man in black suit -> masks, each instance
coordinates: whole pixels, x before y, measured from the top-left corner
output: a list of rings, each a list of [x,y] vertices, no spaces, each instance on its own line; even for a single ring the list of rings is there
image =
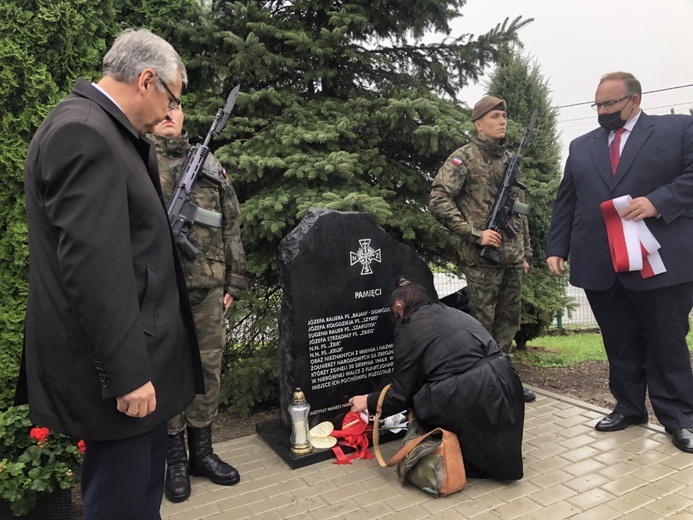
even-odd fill
[[[202,389],[199,355],[185,285],[175,253],[160,187],[154,146],[143,137],[175,107],[187,77],[180,57],[168,43],[148,31],[127,31],[119,36],[103,60],[103,77],[96,85],[79,78],[71,94],[55,107],[38,129],[30,145],[25,165],[25,191],[28,221],[30,272],[23,369],[26,378],[19,377],[18,400],[27,397],[33,422],[86,441],[81,480],[85,519],[160,519],[167,434],[166,421],[183,410]]]
[[[645,403],[646,390],[659,420],[673,437],[673,443],[682,451],[693,453],[693,379],[690,356],[685,338],[689,328],[689,315],[693,302],[693,131],[693,117],[685,115],[648,116],[640,110],[641,85],[631,73],[617,72],[603,76],[596,91],[594,107],[598,111],[600,128],[575,139],[571,144],[564,175],[555,203],[547,246],[547,264],[553,273],[560,277],[570,256],[570,283],[584,289],[601,330],[610,365],[610,389],[617,403],[613,411],[594,426],[598,431],[615,431],[648,421]]]

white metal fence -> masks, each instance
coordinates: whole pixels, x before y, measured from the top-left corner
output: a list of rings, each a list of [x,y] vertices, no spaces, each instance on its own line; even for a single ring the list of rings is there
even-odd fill
[[[562,317],[556,319],[553,326],[572,327],[596,327],[597,323],[591,310],[584,292],[581,288],[574,287],[569,285],[565,293],[574,300],[577,306],[574,310],[570,311],[566,309]],[[434,273],[434,284],[439,297],[442,298],[466,286],[466,282],[463,277],[461,278],[449,273]]]
[[[558,325],[573,327],[597,327],[597,322],[592,312],[583,289],[569,285],[566,290],[566,294],[573,299],[577,306],[573,311],[565,311],[561,319],[556,321],[563,321],[555,324]]]

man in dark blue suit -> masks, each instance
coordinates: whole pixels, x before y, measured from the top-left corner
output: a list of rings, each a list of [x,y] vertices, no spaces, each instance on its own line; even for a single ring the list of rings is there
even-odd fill
[[[571,144],[563,178],[555,202],[546,251],[549,270],[560,277],[570,256],[570,283],[584,289],[601,330],[610,365],[610,389],[617,403],[614,411],[595,425],[598,431],[615,431],[648,421],[644,398],[647,391],[658,419],[672,435],[674,446],[693,454],[693,377],[690,357],[685,338],[689,328],[689,315],[693,302],[693,117],[682,115],[648,116],[640,110],[641,85],[631,73],[617,72],[603,76],[597,89],[593,106],[598,112],[600,128],[575,139]],[[638,239],[650,234],[657,240],[660,249],[649,248],[650,256],[641,254]],[[608,231],[605,217],[612,200],[625,196],[617,210]],[[623,238],[635,238],[635,247],[625,247]],[[640,230],[633,235],[631,228],[639,226]]]

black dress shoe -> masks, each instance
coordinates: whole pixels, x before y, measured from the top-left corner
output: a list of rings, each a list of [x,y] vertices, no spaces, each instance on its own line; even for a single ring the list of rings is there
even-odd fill
[[[536,400],[536,396],[534,392],[524,387],[523,388],[523,399],[525,403],[527,403],[532,402]]]
[[[626,417],[614,411],[601,420],[595,425],[595,429],[599,431],[610,432],[622,430],[631,425],[636,424],[644,424],[648,422],[648,414],[646,413],[640,416],[634,416]]]
[[[689,453],[693,453],[693,428],[689,428],[671,429],[666,428],[667,432],[672,434],[673,443],[676,447],[685,452]]]

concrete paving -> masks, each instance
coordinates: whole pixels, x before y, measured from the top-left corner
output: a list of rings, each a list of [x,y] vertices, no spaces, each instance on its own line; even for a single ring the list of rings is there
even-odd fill
[[[219,455],[236,466],[241,474],[241,483],[230,487],[217,486],[194,476],[192,497],[186,502],[173,504],[164,499],[161,512],[164,520],[225,520],[258,519],[359,520],[382,519],[405,520],[428,519],[522,520],[601,519],[655,520],[664,518],[693,520],[693,455],[678,451],[662,428],[654,425],[632,426],[621,432],[604,433],[593,430],[595,422],[610,411],[535,388],[537,401],[527,404],[523,447],[525,478],[513,483],[502,483],[491,480],[470,479],[462,492],[443,498],[433,499],[413,486],[400,484],[394,468],[381,468],[375,460],[356,460],[350,465],[336,465],[326,461],[293,471],[256,435],[217,444],[215,448]],[[383,456],[390,456],[400,445],[399,440],[383,445]]]

